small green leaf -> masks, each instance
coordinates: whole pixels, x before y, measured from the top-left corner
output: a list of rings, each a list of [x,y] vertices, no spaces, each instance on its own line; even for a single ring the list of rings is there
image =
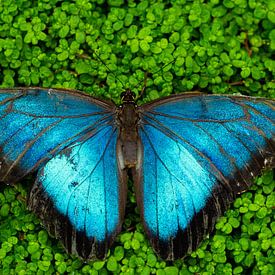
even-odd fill
[[[134,39],[132,40],[131,40],[130,44],[131,52],[134,53],[138,52],[139,48],[139,40],[138,39]]]
[[[150,50],[150,47],[147,41],[143,40],[141,41],[140,42],[140,48],[144,51],[146,52]]]
[[[213,17],[221,17],[225,15],[227,11],[225,7],[222,5],[215,7],[211,10],[213,11],[211,12]]]
[[[245,238],[241,238],[239,241],[239,242],[241,246],[243,251],[244,250],[245,251],[249,249],[249,240]]]
[[[205,257],[205,253],[203,249],[199,248],[198,248],[196,252],[199,258],[201,259]]]
[[[126,27],[131,25],[133,21],[134,18],[132,14],[130,13],[126,13],[125,20],[124,18],[124,23]]]
[[[266,202],[266,206],[269,208],[270,208],[274,207],[275,203],[275,192],[272,192],[267,198]],[[274,232],[275,234],[275,231]]]
[[[145,241],[144,240],[144,235],[143,234],[139,232],[135,232],[134,234],[134,238],[141,242]]]
[[[179,273],[179,271],[177,267],[173,266],[168,266],[170,267],[166,267],[164,268],[165,274],[170,275],[178,275]]]
[[[241,251],[238,251],[234,252],[235,256],[234,254],[234,258],[236,262],[237,263],[243,262],[242,261],[245,257],[245,252]]]
[[[149,254],[147,257],[147,262],[148,266],[153,267],[156,265],[157,259],[155,255],[153,254]]]
[[[51,264],[51,262],[49,261],[39,261],[38,264],[39,269],[46,272],[47,271],[48,271]]]
[[[150,36],[151,32],[151,29],[149,27],[145,27],[141,29],[138,33],[138,37],[139,39],[143,39],[148,36]]]
[[[10,209],[10,208],[9,204],[5,204],[1,207],[0,211],[0,215],[3,217],[4,217],[8,216]]]
[[[42,66],[39,68],[40,74],[40,75],[42,78],[49,77],[53,75],[52,71],[47,67],[46,66]]]
[[[60,274],[64,274],[67,270],[67,266],[65,262],[62,262],[58,265],[57,270]]]
[[[168,40],[166,38],[162,38],[160,41],[160,47],[163,49],[167,48],[168,44]]]
[[[193,60],[191,56],[187,56],[185,62],[186,67],[189,68],[191,67],[192,69],[193,65]]]
[[[245,266],[249,267],[253,264],[254,260],[254,256],[253,253],[249,253],[245,258],[244,263]]]
[[[162,52],[162,51],[161,47],[156,44],[157,43],[152,43],[151,46],[151,52],[155,54],[158,54]]]
[[[17,244],[18,242],[18,238],[13,236],[8,238],[8,242],[13,245]]]
[[[0,259],[4,259],[6,256],[6,251],[5,250],[1,248],[0,251]]]
[[[29,31],[29,33],[28,31],[24,38],[24,42],[29,44],[30,43],[31,43],[34,36],[34,32],[33,31]]]
[[[136,25],[131,25],[127,31],[127,35],[129,39],[132,39],[136,36],[137,30],[138,29]]]
[[[119,20],[117,21],[113,24],[113,29],[116,31],[118,31],[123,28],[123,21]]]
[[[64,51],[57,55],[57,59],[60,61],[62,61],[66,60],[69,56],[69,52],[65,50]]]
[[[231,76],[235,73],[234,72],[230,65],[227,65],[223,67],[223,71],[226,76]]]
[[[113,272],[117,270],[118,266],[117,262],[115,258],[116,257],[111,256],[107,261],[107,268],[108,270]]]
[[[37,252],[40,248],[39,244],[36,242],[31,242],[33,241],[29,242],[29,244],[27,248],[27,251],[31,254],[33,254]]]
[[[178,42],[180,38],[180,36],[178,32],[176,32],[172,33],[173,34],[169,37],[169,41],[174,44]]]
[[[253,211],[254,212],[259,210],[260,206],[256,204],[252,204],[254,203],[250,204],[249,205],[248,207],[249,211]]]
[[[261,70],[257,67],[253,66],[255,67],[252,67],[251,74],[252,72],[252,77],[257,80],[261,79],[263,76]]]
[[[76,41],[80,44],[85,42],[85,40],[86,36],[84,32],[80,31],[77,31],[76,34]]]
[[[117,246],[114,251],[114,256],[118,262],[119,261],[122,259],[123,259],[124,255],[124,248],[120,246]]]
[[[257,217],[261,219],[264,219],[262,218],[266,217],[267,213],[268,212],[266,207],[261,207],[260,209],[256,214]]]
[[[84,61],[80,60],[76,63],[75,68],[76,72],[79,74],[85,74],[91,72],[91,65],[88,63]]]
[[[121,235],[120,239],[122,243],[123,243],[132,239],[132,235],[134,234],[131,233],[125,233],[121,234]]]
[[[264,251],[267,251],[272,245],[272,241],[270,239],[266,239],[262,241],[261,246]]]
[[[233,269],[233,274],[242,274],[243,272],[243,268],[240,266],[238,266]]]
[[[254,16],[259,19],[264,19],[266,15],[266,10],[261,7],[261,5],[259,5],[259,7],[258,5],[254,11]]]
[[[97,270],[101,270],[105,264],[105,261],[100,261],[98,260],[93,263],[93,267]]]
[[[80,19],[78,16],[74,15],[73,14],[70,18],[70,20],[69,20],[71,28],[74,29],[78,26]]]
[[[228,219],[228,221],[233,228],[238,228],[240,225],[240,223],[238,219],[231,217]]]
[[[275,11],[269,11],[267,14],[267,16],[268,20],[274,24],[275,24]]]
[[[224,227],[223,226],[222,231],[226,234],[230,234],[232,231],[232,227],[230,223],[226,223]]]
[[[239,209],[240,213],[246,213],[248,210],[248,208],[246,207],[240,207]]]
[[[48,235],[46,231],[45,230],[41,230],[38,234],[38,240],[40,243],[45,245],[46,244],[48,239]]]
[[[257,205],[262,206],[265,204],[265,197],[261,194],[256,194],[255,197],[254,201]]]
[[[246,68],[242,68],[241,75],[243,78],[247,78],[250,74],[250,68],[248,67],[244,67]]]
[[[56,253],[54,257],[56,261],[60,262],[64,261],[64,256],[62,254],[58,253]]]
[[[226,260],[226,256],[225,253],[221,253],[217,254],[214,254],[213,256],[213,260],[218,263],[225,263],[227,259]]]
[[[67,25],[63,26],[59,31],[59,35],[61,38],[65,38],[68,34],[70,30],[69,26]]]
[[[131,243],[132,248],[135,250],[139,249],[140,247],[140,243],[137,239],[133,239]]]

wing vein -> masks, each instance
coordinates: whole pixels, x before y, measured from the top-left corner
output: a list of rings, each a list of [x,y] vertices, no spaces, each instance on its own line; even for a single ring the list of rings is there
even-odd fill
[[[173,119],[185,121],[192,122],[217,122],[221,123],[221,121],[218,119],[195,119],[183,117],[176,116],[163,113],[151,110],[147,112],[142,112],[143,115],[149,117],[149,115],[148,115],[149,113],[155,115],[161,116]],[[244,119],[241,116],[240,118],[232,119],[224,119],[222,122],[236,122],[242,120],[240,119]],[[151,116],[150,116],[151,119],[153,117]]]
[[[145,130],[143,126],[142,127],[143,131],[147,138],[156,156],[159,160],[160,162],[167,171],[169,175],[170,175],[176,179],[178,183],[182,185],[187,190],[190,195],[190,196],[192,199],[192,205],[194,209],[195,212],[195,207],[193,202],[193,198],[192,198],[190,190],[187,187],[176,175],[172,174],[168,168],[160,157],[158,153],[157,152],[157,151],[154,146],[153,143],[148,135]]]
[[[212,173],[212,171],[209,171],[213,176],[221,182],[223,182],[228,185],[228,181],[224,176],[222,173],[216,166],[205,154],[201,152],[194,146],[186,140],[181,136],[180,136],[172,130],[163,125],[160,121],[156,120],[154,117],[148,116],[149,118],[153,120],[156,124],[154,124],[148,121],[149,120],[143,121],[145,122],[153,127],[154,127],[163,133],[168,137],[172,139],[176,142],[178,142],[176,139],[176,138],[180,140],[184,143],[191,147],[197,154],[207,161],[208,164],[214,169],[215,173]],[[220,149],[220,145],[218,143],[218,145]],[[210,138],[213,139],[212,135]],[[230,188],[228,189],[227,187],[227,190],[230,190]]]
[[[94,133],[96,129],[96,128],[99,124],[101,126],[105,124],[106,125],[110,124],[110,121],[112,121],[108,118],[112,117],[112,114],[109,115],[104,117],[103,117],[92,124],[88,126],[82,130],[78,132],[69,138],[66,139],[60,143],[49,152],[50,157],[51,156],[54,156],[58,151],[61,148],[63,148],[60,150],[66,149],[61,147],[66,144],[69,144],[65,147],[67,147],[73,144],[71,143],[77,142],[77,139],[80,139],[81,135],[82,136],[81,140],[86,140],[88,134],[88,138],[92,136],[92,133]],[[29,173],[38,166],[44,161],[45,161],[49,158],[46,156],[45,157],[40,159],[34,166],[29,168],[29,170],[27,170],[25,174],[27,174]]]
[[[250,109],[251,110],[253,110],[253,112],[263,117],[274,125],[275,123],[268,117],[263,113],[261,112],[257,109],[252,106],[246,104],[240,101],[235,101],[230,98],[232,101],[233,102],[238,105],[242,107],[247,111]]]
[[[62,121],[60,120],[51,124],[42,130],[36,135],[34,139],[27,143],[25,149],[18,155],[16,159],[9,168],[8,168],[6,173],[3,178],[3,180],[18,163],[23,157],[25,154],[38,139],[49,130],[54,127],[59,123]]]
[[[70,195],[69,200],[68,198],[68,203],[66,211],[66,215],[68,215],[68,206],[70,203],[70,199],[71,201],[72,196],[76,191],[87,179],[88,178],[92,175],[104,156],[107,149],[110,143],[112,137],[116,130],[117,129],[113,129],[109,139],[108,140],[106,144],[106,146],[102,154],[92,170],[78,185],[74,188]],[[96,134],[97,134],[100,132],[98,131]],[[70,158],[70,161],[72,158],[74,157]],[[93,138],[95,136],[94,134]]]
[[[95,112],[89,114],[73,115],[60,116],[54,115],[37,115],[26,112],[16,110],[16,111],[13,112],[16,113],[24,115],[31,117],[38,118],[61,118],[65,119],[72,118],[92,117],[93,116],[102,115],[110,113],[109,111],[105,111]]]

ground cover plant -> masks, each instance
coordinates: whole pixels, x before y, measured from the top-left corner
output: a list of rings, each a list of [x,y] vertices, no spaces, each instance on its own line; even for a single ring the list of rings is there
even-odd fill
[[[77,89],[97,97],[119,101],[119,96],[124,88],[129,87],[138,95],[141,90],[146,73],[146,90],[141,101],[145,102],[174,93],[197,90],[209,93],[240,94],[275,98],[275,63],[274,59],[275,41],[275,4],[270,1],[237,0],[187,1],[120,1],[84,0],[68,1],[46,0],[42,1],[8,0],[0,2],[0,87],[29,86],[54,87]],[[183,259],[172,262],[165,262],[157,258],[144,234],[140,221],[131,183],[129,183],[128,201],[124,226],[106,260],[85,263],[65,253],[58,241],[49,237],[37,218],[26,209],[26,198],[28,190],[34,179],[30,177],[13,187],[1,185],[0,190],[0,274],[106,274],[110,273],[143,274],[273,274],[275,260],[274,181],[272,171],[266,171],[247,192],[240,195],[216,225],[214,235],[206,239],[198,249]],[[169,65],[158,70],[172,61]]]

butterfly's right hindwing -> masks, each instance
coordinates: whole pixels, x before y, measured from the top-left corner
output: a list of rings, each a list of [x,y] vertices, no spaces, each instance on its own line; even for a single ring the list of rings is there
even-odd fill
[[[143,160],[136,177],[136,187],[139,199],[139,206],[146,231],[156,252],[164,259],[172,260],[183,257],[186,253],[196,249],[206,234],[212,231],[216,220],[228,207],[238,193],[248,189],[252,182],[252,178],[260,173],[263,167],[275,167],[275,110],[274,101],[244,97],[233,97],[196,94],[185,94],[158,100],[141,107],[140,137],[143,145]]]

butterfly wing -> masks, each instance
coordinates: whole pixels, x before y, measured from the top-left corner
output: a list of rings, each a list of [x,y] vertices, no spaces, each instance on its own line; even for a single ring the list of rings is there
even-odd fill
[[[55,90],[33,89],[0,90],[0,127],[1,131],[0,142],[0,180],[7,183],[13,183],[27,174],[38,170],[37,179],[31,191],[28,204],[30,209],[34,211],[53,235],[60,239],[68,251],[78,254],[82,258],[104,257],[109,246],[120,228],[125,206],[126,186],[125,174],[119,169],[116,160],[116,146],[117,130],[114,124],[115,108],[113,104],[99,100],[77,92]]]
[[[69,253],[76,254],[84,259],[101,258],[105,257],[109,248],[115,237],[120,230],[123,218],[126,198],[126,183],[122,173],[120,175],[117,168],[116,151],[117,130],[110,126],[98,127],[97,132],[82,138],[81,140],[66,148],[53,158],[39,171],[37,179],[31,191],[29,201],[29,206],[38,216],[43,222],[49,232],[60,239]]]
[[[0,180],[9,183],[13,183],[27,174],[35,170],[44,162],[49,159],[67,145],[75,141],[84,133],[96,128],[98,124],[105,122],[113,118],[114,106],[105,102],[90,97],[79,92],[63,91],[50,89],[50,90],[31,88],[26,89],[0,90],[0,127],[1,131],[0,142],[0,157],[1,163],[0,176]]]
[[[140,137],[143,145],[143,160],[134,177],[139,206],[146,231],[156,252],[164,259],[171,260],[182,257],[187,253],[197,248],[204,236],[213,230],[215,222],[233,200],[237,194],[245,190],[251,185],[253,177],[259,174],[264,166],[275,166],[275,106],[274,101],[244,97],[237,97],[196,94],[192,93],[170,97],[142,106],[141,113]]]

